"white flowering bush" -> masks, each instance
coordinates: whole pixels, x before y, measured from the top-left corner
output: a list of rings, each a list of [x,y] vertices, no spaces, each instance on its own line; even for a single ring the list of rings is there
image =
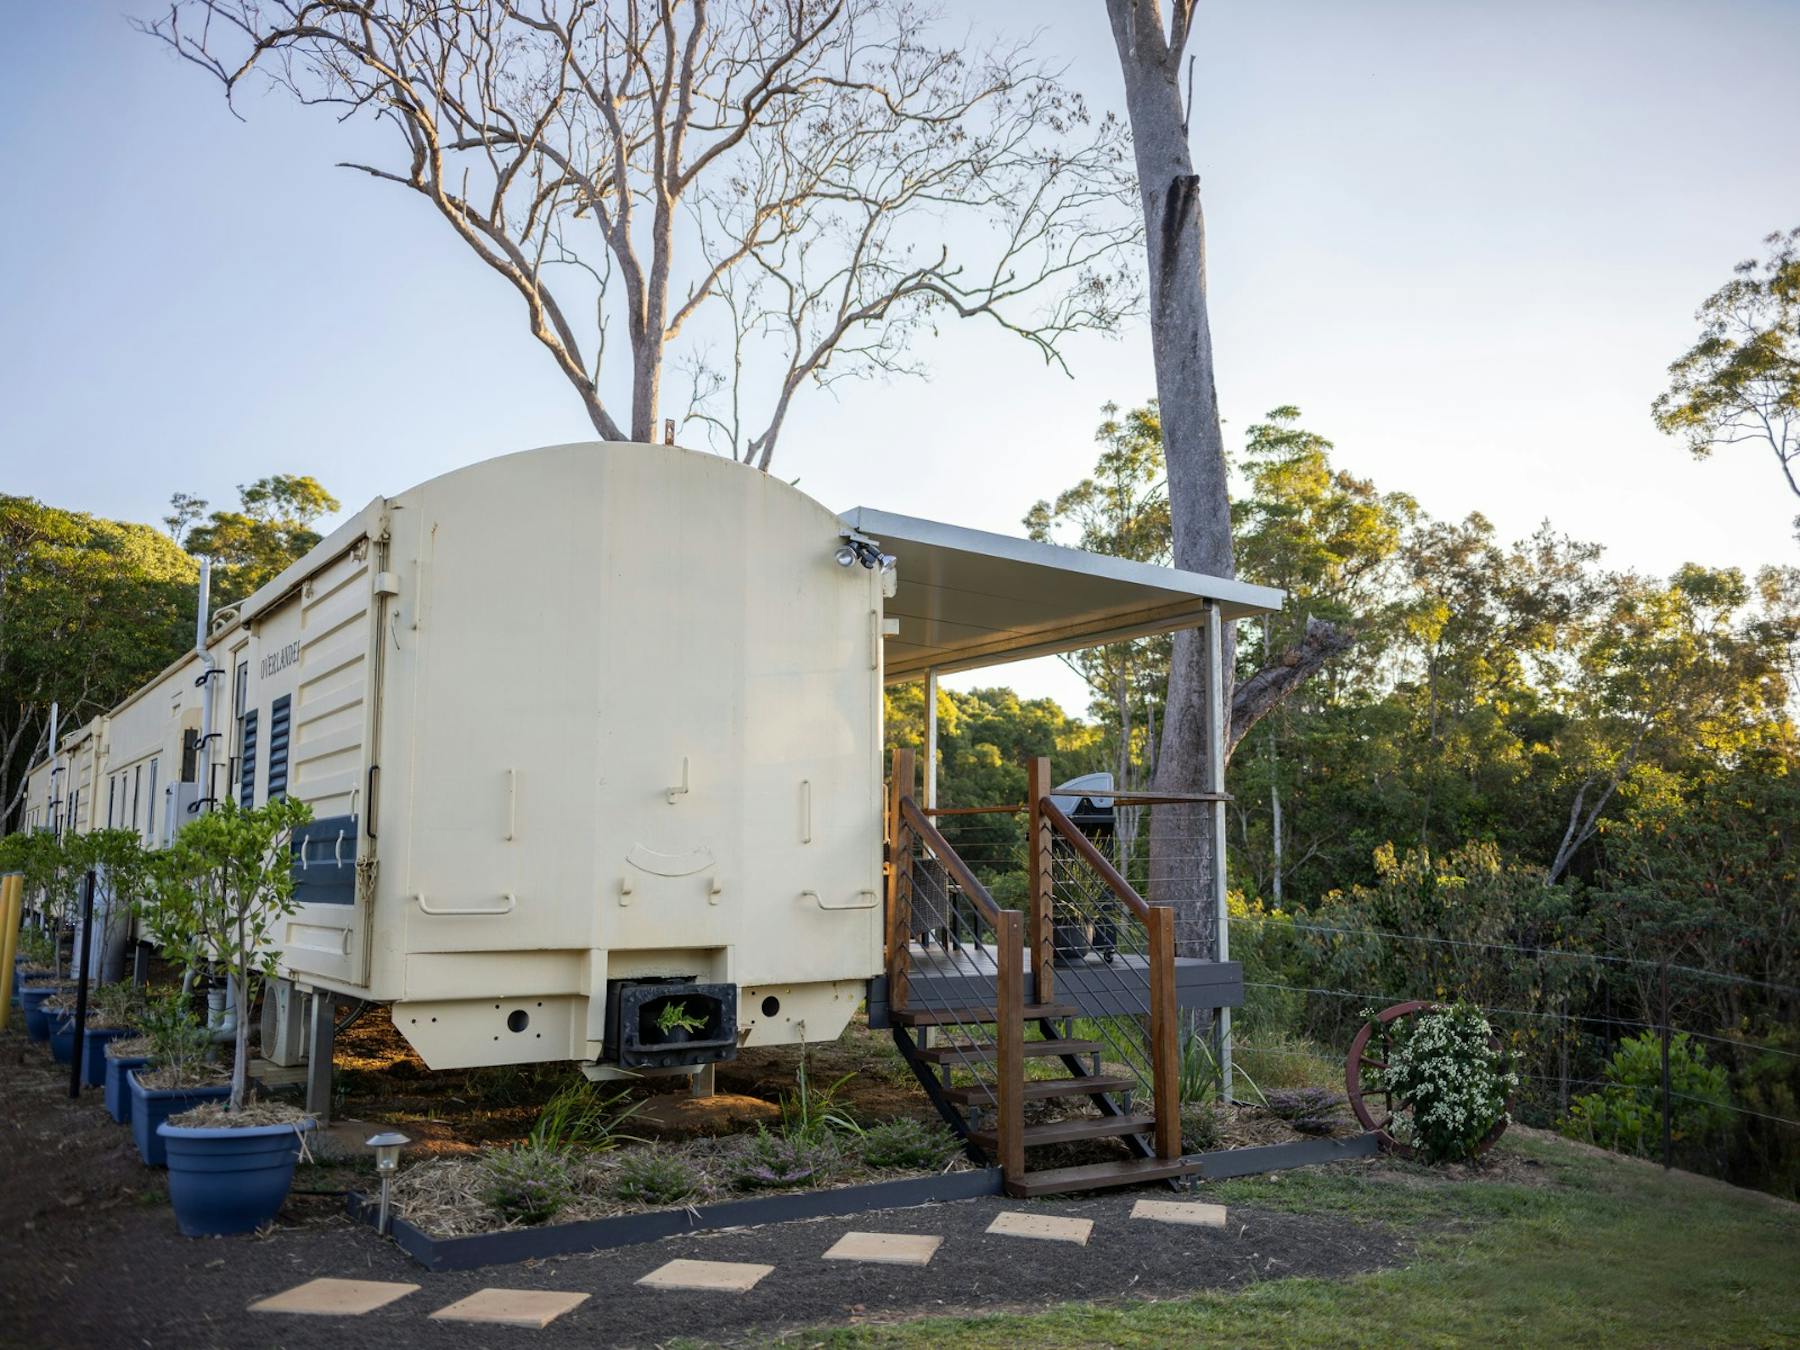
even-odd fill
[[[1474,1157],[1483,1139],[1507,1114],[1507,1104],[1518,1080],[1494,1045],[1492,1028],[1479,1009],[1464,1002],[1397,1019],[1391,1026],[1386,1068],[1380,1071],[1381,1083],[1391,1094],[1396,1107],[1409,1106],[1410,1111],[1398,1110],[1388,1132],[1427,1162],[1459,1161]]]

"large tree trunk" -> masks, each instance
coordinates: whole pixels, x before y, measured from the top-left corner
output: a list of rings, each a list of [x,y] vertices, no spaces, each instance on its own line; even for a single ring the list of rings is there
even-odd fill
[[[1179,568],[1222,577],[1235,576],[1223,440],[1219,421],[1207,305],[1200,187],[1189,149],[1178,76],[1191,8],[1188,0],[1178,0],[1172,33],[1165,35],[1156,0],[1107,0],[1122,69],[1146,229],[1149,317],[1173,530],[1173,563]],[[1182,955],[1208,956],[1214,947],[1210,880],[1216,846],[1208,808],[1162,806],[1151,812],[1150,845],[1154,898],[1177,909],[1177,946]],[[1176,633],[1155,787],[1158,792],[1204,791],[1209,757],[1205,641],[1200,631]],[[1222,664],[1228,700],[1235,650],[1230,627],[1226,625]]]

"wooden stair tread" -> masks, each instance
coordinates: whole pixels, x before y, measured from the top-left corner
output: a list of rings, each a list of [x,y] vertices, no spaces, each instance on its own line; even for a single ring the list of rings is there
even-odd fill
[[[1137,1113],[1113,1116],[1084,1117],[1044,1123],[1027,1124],[1024,1129],[1024,1145],[1029,1147],[1150,1132],[1156,1122],[1153,1115]],[[971,1131],[970,1138],[986,1147],[996,1147],[998,1142],[997,1132],[990,1130]]]
[[[1026,1101],[1071,1096],[1082,1096],[1137,1088],[1137,1079],[1130,1077],[1097,1075],[1065,1079],[1027,1081],[1022,1086],[1021,1099]],[[980,1085],[946,1088],[944,1095],[953,1101],[963,1104],[987,1099],[992,1095],[988,1087]]]
[[[965,1042],[925,1047],[917,1051],[918,1057],[934,1062],[955,1062],[966,1059],[991,1060],[998,1054],[997,1044],[991,1042],[975,1044]],[[1052,1040],[1030,1040],[1022,1043],[1022,1056],[1029,1058],[1105,1052],[1106,1046],[1097,1040],[1056,1039]]]
[[[1198,1173],[1202,1169],[1199,1161],[1151,1159],[1132,1159],[1026,1173],[1018,1179],[1007,1184],[1008,1194],[1026,1197],[1130,1185],[1152,1181],[1173,1179]]]
[[[889,1014],[890,1020],[904,1026],[931,1026],[961,1023],[995,1023],[999,1020],[993,1007],[974,1006],[957,1008],[892,1010]],[[1022,1015],[1025,1020],[1053,1019],[1076,1016],[1080,1010],[1073,1004],[1031,1004],[1023,1005]]]

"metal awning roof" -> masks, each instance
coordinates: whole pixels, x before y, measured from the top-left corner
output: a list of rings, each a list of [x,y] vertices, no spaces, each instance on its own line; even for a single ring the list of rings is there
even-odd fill
[[[917,679],[933,668],[945,674],[1199,625],[1209,601],[1219,602],[1223,618],[1238,618],[1279,609],[1286,596],[1276,589],[859,507],[840,515],[845,526],[873,539],[897,559],[898,590],[886,604],[886,617],[899,622],[899,633],[885,639],[885,666],[889,684]]]

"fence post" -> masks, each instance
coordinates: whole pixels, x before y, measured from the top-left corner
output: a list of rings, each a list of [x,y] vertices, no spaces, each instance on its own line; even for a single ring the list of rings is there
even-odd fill
[[[996,934],[998,957],[995,1010],[997,1051],[995,1087],[999,1160],[1009,1186],[1022,1178],[1025,1170],[1023,1100],[1023,935],[1019,912],[1001,909]]]
[[[905,1010],[908,1006],[908,953],[911,929],[912,873],[912,832],[900,808],[901,801],[912,793],[915,769],[914,752],[908,747],[894,749],[889,794],[889,841],[887,956],[888,1000],[891,1010]]]
[[[1178,1017],[1174,972],[1175,932],[1173,908],[1153,905],[1148,912],[1150,1024],[1157,1157],[1170,1161],[1182,1156],[1182,1128],[1179,1080]]]
[[[1051,786],[1051,766],[1048,757],[1033,757],[1027,765],[1028,851],[1028,880],[1030,900],[1029,934],[1035,1001],[1049,1004],[1054,1001],[1054,950],[1052,828],[1042,806]]]
[[[93,928],[96,873],[91,869],[86,872],[84,883],[80,947],[81,963],[74,1020],[74,1046],[69,1093],[70,1098],[78,1100],[82,1084],[89,985],[91,980],[95,945]]]
[[[1672,1165],[1671,1085],[1670,1076],[1670,1018],[1668,976],[1668,965],[1665,960],[1660,967],[1661,1024],[1660,1029],[1661,1051],[1661,1082],[1662,1144],[1663,1166],[1668,1170]]]

